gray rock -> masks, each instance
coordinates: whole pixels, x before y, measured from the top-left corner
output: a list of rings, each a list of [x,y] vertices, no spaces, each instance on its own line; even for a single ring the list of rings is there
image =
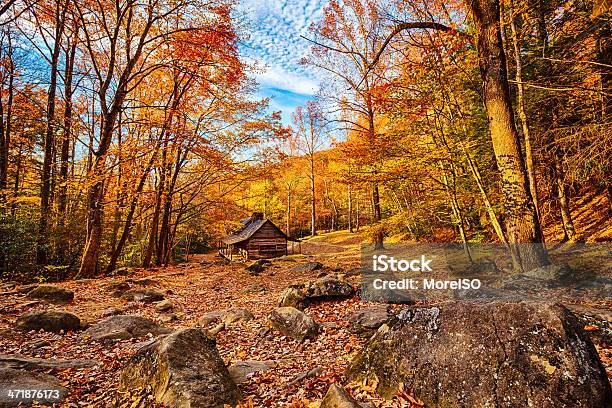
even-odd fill
[[[52,302],[64,303],[73,301],[74,297],[74,292],[55,285],[38,285],[30,291],[25,295],[29,298],[36,299],[40,299]]]
[[[53,376],[46,374],[8,368],[0,368],[0,406],[16,406],[15,399],[10,398],[8,394],[9,390],[30,390],[30,395],[34,389],[34,397],[19,399],[24,404],[29,404],[35,401],[50,403],[61,402],[68,391],[62,386],[60,380]]]
[[[245,322],[254,319],[253,315],[249,310],[242,308],[230,308],[225,311],[221,318],[222,323],[227,327],[236,322],[241,321]]]
[[[129,269],[126,267],[122,267],[115,269],[111,274],[111,275],[120,276],[127,276],[129,273]]]
[[[103,313],[100,315],[103,317],[107,317],[124,314],[128,309],[127,308],[117,307],[110,307],[101,312]]]
[[[564,306],[543,303],[469,302],[456,301],[429,308],[406,308],[397,315],[398,321],[385,331],[379,330],[354,360],[347,373],[349,381],[362,381],[366,378],[377,382],[377,392],[384,397],[390,397],[398,390],[401,383],[410,384],[416,396],[431,407],[488,407],[521,408],[529,406],[541,408],[566,407],[602,408],[612,406],[612,394],[605,370],[593,345],[572,314]]]
[[[173,308],[174,306],[172,302],[170,300],[166,299],[155,304],[155,306],[154,306],[156,310],[162,312],[167,311]]]
[[[207,337],[197,328],[178,331],[140,349],[122,369],[119,381],[119,391],[123,392],[150,387],[152,396],[157,403],[176,408],[203,407],[223,407],[225,403],[233,406],[237,404],[241,395],[217,351],[214,340]]]
[[[301,341],[307,338],[314,338],[318,334],[320,327],[312,318],[296,308],[290,307],[278,307],[271,312],[268,318],[271,325],[283,334]]]
[[[144,278],[132,279],[126,279],[126,282],[135,284],[141,286],[148,286],[159,283],[160,282],[156,280],[151,278],[145,277]]]
[[[345,281],[343,281],[331,276],[326,276],[318,280],[307,285],[305,289],[305,295],[307,299],[314,300],[336,298],[344,298],[352,296],[354,292],[352,285]]]
[[[203,314],[199,321],[199,326],[206,326],[214,322],[221,321],[226,327],[236,322],[241,321],[249,321],[254,318],[253,314],[247,309],[236,307],[238,308],[230,308],[222,310],[214,311]]]
[[[35,358],[12,355],[0,355],[0,368],[6,368],[32,370],[62,369],[94,367],[100,363],[94,360],[76,359],[51,359]]]
[[[308,262],[296,266],[290,269],[290,272],[301,273],[306,272],[310,272],[321,269],[323,268],[323,264],[322,264],[318,262]]]
[[[262,372],[269,370],[275,363],[272,361],[263,361],[248,360],[244,361],[238,361],[231,365],[228,369],[230,375],[232,379],[236,384],[240,384],[246,381],[254,375],[255,373]]]
[[[120,297],[120,296],[131,288],[129,284],[124,281],[120,281],[122,282],[111,282],[111,283],[107,285],[106,289],[110,292],[113,297]]]
[[[383,290],[374,289],[372,283],[362,282],[359,286],[358,295],[363,300],[391,304],[400,304],[411,305],[415,303],[415,299],[413,296],[402,290],[382,289]]]
[[[279,307],[293,307],[302,310],[308,306],[311,302],[332,299],[339,299],[349,297],[354,294],[354,289],[350,283],[338,279],[332,276],[325,276],[315,281],[302,284],[293,284],[286,288],[281,294],[279,302]]]
[[[81,321],[77,316],[69,312],[54,310],[47,310],[43,311],[35,311],[26,313],[17,318],[16,325],[21,330],[42,330],[51,332],[68,331],[75,331],[81,329]]]
[[[220,310],[216,311],[213,311],[204,313],[200,319],[199,321],[199,325],[202,326],[207,326],[212,323],[220,320],[223,315],[224,315],[225,311],[226,310]]]
[[[304,287],[305,289],[305,285],[291,285],[282,292],[280,296],[279,307],[293,307],[302,310],[307,306],[307,302]]]
[[[265,267],[271,263],[269,260],[265,259],[261,259],[253,262],[245,268],[251,275],[256,276],[258,275],[265,270]]]
[[[116,315],[103,320],[91,326],[83,334],[90,337],[95,340],[103,341],[108,340],[121,340],[145,336],[150,333],[154,336],[170,333],[171,330],[161,327],[151,320],[140,316],[124,315]]]
[[[332,384],[329,389],[322,401],[321,400],[320,408],[361,408],[361,405],[353,398],[342,388],[336,385],[337,384]]]
[[[360,335],[371,336],[378,328],[384,324],[389,323],[393,316],[387,305],[376,305],[368,308],[358,310],[349,315],[348,319],[350,323],[349,331]]]
[[[178,320],[178,316],[176,314],[172,313],[170,314],[164,314],[160,316],[160,321],[163,323],[168,323],[173,322]]]
[[[125,292],[120,297],[125,300],[139,302],[150,303],[164,300],[165,296],[164,294],[154,289],[141,288],[137,289],[132,289]]]
[[[21,285],[16,287],[15,290],[17,293],[26,294],[41,285],[39,284],[28,284],[26,285]]]

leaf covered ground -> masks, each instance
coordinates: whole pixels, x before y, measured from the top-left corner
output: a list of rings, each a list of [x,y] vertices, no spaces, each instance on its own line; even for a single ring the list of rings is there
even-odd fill
[[[326,301],[308,307],[305,312],[324,325],[322,332],[315,340],[299,342],[268,329],[266,317],[277,304],[281,291],[290,284],[316,278],[323,273],[345,271],[358,266],[357,249],[358,241],[338,235],[324,240],[313,240],[304,251],[318,254],[294,256],[276,261],[259,276],[252,276],[239,264],[222,264],[214,254],[197,257],[190,262],[171,267],[151,270],[132,269],[129,276],[65,282],[60,285],[75,292],[74,303],[57,307],[72,312],[88,323],[98,321],[108,307],[128,307],[128,302],[112,296],[109,284],[127,279],[150,278],[146,286],[162,291],[173,304],[177,320],[163,325],[167,327],[179,328],[196,326],[203,313],[231,307],[245,307],[255,315],[255,320],[234,323],[216,335],[218,350],[227,365],[242,360],[274,361],[274,366],[270,370],[256,374],[239,387],[245,396],[242,407],[291,406],[298,407],[317,406],[315,401],[323,397],[330,384],[338,382],[347,387],[356,398],[378,407],[415,407],[421,405],[406,392],[398,394],[393,401],[384,402],[374,395],[371,384],[346,384],[343,374],[351,360],[363,346],[364,340],[350,333],[346,317],[356,309],[369,305],[355,297],[340,301]],[[16,318],[24,312],[47,308],[44,304],[26,299],[23,294],[9,293],[0,297],[0,354],[13,354],[31,357],[98,360],[100,364],[96,367],[46,371],[61,379],[70,393],[61,406],[74,407],[89,406],[96,407],[112,405],[120,369],[146,339],[142,338],[111,343],[100,343],[86,338],[78,332],[56,334],[40,332],[23,333],[13,329]],[[612,348],[597,335],[601,328],[594,325],[585,329],[593,333],[601,356],[612,377]],[[131,304],[127,314],[137,314],[160,322],[164,313],[157,311],[153,305],[137,302]],[[327,266],[324,270],[296,274],[290,270],[296,263],[317,259]],[[134,406],[155,406],[146,395],[134,396]],[[265,292],[249,291],[250,285],[262,285]]]

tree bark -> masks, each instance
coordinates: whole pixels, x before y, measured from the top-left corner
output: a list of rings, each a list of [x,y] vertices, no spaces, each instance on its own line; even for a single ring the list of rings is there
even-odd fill
[[[516,269],[528,270],[548,264],[548,257],[544,246],[541,228],[533,203],[523,159],[520,149],[519,137],[515,126],[508,84],[504,52],[500,32],[500,13],[498,0],[476,0],[470,4],[477,33],[477,45],[480,69],[484,87],[484,97],[493,147],[498,167],[500,171],[506,216],[506,228],[510,245],[520,265],[515,265]]]
[[[509,20],[511,29],[515,63],[516,67],[515,77],[517,84],[517,96],[519,120],[520,120],[525,146],[525,160],[527,173],[529,181],[529,187],[537,217],[540,219],[538,197],[538,192],[534,161],[532,143],[532,139],[525,107],[524,89],[523,85],[522,66],[522,59],[520,51],[519,37],[515,21],[513,0],[509,0],[510,15]]]
[[[60,156],[60,184],[58,190],[58,216],[63,226],[68,225],[67,199],[68,185],[68,175],[70,160],[70,148],[72,137],[73,108],[72,104],[73,90],[72,84],[73,78],[73,72],[76,50],[76,40],[74,39],[70,45],[66,56],[64,82],[65,105],[63,119],[63,133]],[[64,236],[59,238],[58,257],[58,261],[65,264],[67,253],[67,241],[68,231],[64,231]]]
[[[348,229],[350,233],[353,233],[352,212],[353,214],[352,203],[352,186],[353,185],[349,184],[348,189]]]
[[[287,199],[286,220],[286,235],[289,236],[291,235],[290,229],[291,213],[291,192],[290,187],[286,187],[288,188],[287,195]]]
[[[8,185],[8,161],[11,141],[12,111],[14,95],[14,88],[15,66],[13,59],[13,51],[11,33],[7,30],[6,36],[7,36],[8,47],[7,48],[8,54],[5,59],[8,69],[8,80],[6,112],[6,119],[4,112],[4,101],[0,96],[0,190],[6,189]],[[4,78],[2,78],[2,87],[4,84]],[[4,66],[3,71],[7,68]]]
[[[50,215],[51,175],[51,168],[54,154],[55,134],[55,116],[56,94],[59,56],[61,49],[61,44],[64,28],[64,19],[65,9],[61,8],[60,2],[57,2],[55,12],[55,22],[54,43],[50,63],[51,63],[50,82],[47,101],[46,116],[47,121],[44,142],[44,152],[43,165],[41,179],[41,188],[40,195],[41,201],[38,234],[36,252],[36,261],[37,265],[43,265],[47,263],[48,259],[48,227]]]
[[[309,157],[310,162],[310,166],[311,196],[311,236],[317,236],[316,227],[316,202],[315,179],[314,152]]]

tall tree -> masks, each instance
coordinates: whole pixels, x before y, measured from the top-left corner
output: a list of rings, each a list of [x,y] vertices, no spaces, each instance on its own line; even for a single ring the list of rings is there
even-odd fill
[[[507,235],[515,260],[515,268],[529,270],[549,263],[544,245],[541,226],[533,202],[518,133],[515,124],[507,74],[506,59],[502,41],[500,25],[500,7],[499,0],[476,0],[468,4],[473,20],[476,33],[476,44],[483,87],[483,98],[488,117],[489,131],[500,175],[503,193]],[[405,30],[431,29],[449,32],[457,32],[449,26],[433,21],[407,22],[396,25],[377,52],[373,62],[378,62],[380,56],[393,37]]]
[[[308,175],[310,182],[310,187],[311,213],[310,224],[311,236],[317,235],[316,200],[316,155],[323,145],[324,141],[325,119],[322,111],[318,103],[313,101],[308,101],[305,108],[298,106],[293,116],[293,121],[296,126],[297,149],[305,155],[308,161]]]
[[[51,171],[55,153],[55,137],[58,128],[56,118],[56,96],[59,71],[60,55],[69,5],[71,4],[71,0],[57,0],[52,2],[48,10],[44,5],[41,9],[35,9],[34,13],[40,12],[40,20],[44,20],[46,12],[51,14],[51,21],[52,33],[45,42],[50,52],[49,62],[50,66],[50,78],[48,92],[46,114],[46,129],[43,143],[44,147],[43,164],[41,178],[40,198],[41,200],[37,246],[37,265],[45,265],[48,260],[49,241],[48,230],[51,213],[52,175]],[[45,38],[43,29],[44,25],[41,21],[39,26],[41,34]]]

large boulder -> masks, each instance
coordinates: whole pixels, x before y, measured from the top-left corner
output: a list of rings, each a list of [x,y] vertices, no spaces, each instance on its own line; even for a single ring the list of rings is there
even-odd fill
[[[315,300],[319,299],[338,298],[343,298],[352,296],[354,292],[352,285],[349,283],[331,276],[326,276],[318,280],[307,285],[305,294],[307,299]]]
[[[612,406],[612,392],[604,369],[593,345],[573,316],[565,307],[556,304],[534,303],[474,302],[458,301],[427,308],[406,308],[397,315],[397,321],[389,330],[379,331],[356,357],[347,373],[349,380],[369,379],[375,383],[378,393],[389,398],[404,384],[409,384],[414,393],[429,407],[496,407],[509,408],[536,407],[540,408],[575,407],[602,408]]]
[[[121,298],[128,301],[132,301],[148,303],[156,302],[164,300],[165,298],[164,294],[154,289],[144,288],[139,288],[126,291],[121,295]]]
[[[172,331],[158,325],[153,321],[143,317],[130,315],[116,315],[107,318],[89,327],[83,334],[90,337],[95,340],[103,341],[108,340],[122,340],[140,337],[150,334],[154,336],[170,333]]]
[[[65,303],[73,301],[74,297],[74,292],[55,285],[48,285],[38,285],[28,292],[26,296],[29,298],[45,300],[51,302]]]
[[[68,312],[56,310],[47,310],[43,311],[35,311],[26,313],[22,315],[17,319],[16,324],[17,328],[24,330],[42,330],[51,332],[68,331],[74,331],[81,328],[81,323],[79,318],[75,315]]]
[[[358,310],[350,314],[348,318],[350,324],[349,331],[356,334],[366,336],[370,336],[376,332],[383,324],[389,323],[393,316],[388,305],[376,305],[370,307]]]
[[[68,391],[61,385],[60,380],[53,376],[46,374],[8,368],[0,368],[0,406],[16,406],[20,403],[24,405],[28,405],[35,401],[50,403],[55,403],[61,401]],[[14,391],[16,390],[28,390],[27,394]]]
[[[198,329],[191,328],[175,332],[140,349],[122,369],[119,381],[119,390],[125,395],[125,393],[150,387],[152,395],[157,403],[176,408],[203,407],[222,407],[226,404],[235,405],[241,397],[240,393],[218,353],[214,341],[206,336]]]
[[[349,297],[354,294],[354,290],[351,284],[345,281],[332,276],[326,276],[315,281],[301,284],[293,284],[286,288],[281,294],[279,302],[279,307],[293,307],[302,310],[311,303],[321,300],[332,299],[339,299]]]
[[[332,384],[328,390],[319,407],[320,408],[361,408],[361,405],[353,398],[342,388],[336,385],[337,384]]]
[[[295,338],[300,341],[304,340],[306,338],[314,338],[318,333],[320,327],[312,318],[296,308],[290,307],[278,307],[273,310],[268,317],[270,324],[284,335]]]
[[[271,367],[275,365],[275,361],[265,361],[247,360],[245,361],[238,361],[231,365],[228,370],[233,381],[237,384],[243,383],[253,376],[255,373],[262,372],[269,370]]]

